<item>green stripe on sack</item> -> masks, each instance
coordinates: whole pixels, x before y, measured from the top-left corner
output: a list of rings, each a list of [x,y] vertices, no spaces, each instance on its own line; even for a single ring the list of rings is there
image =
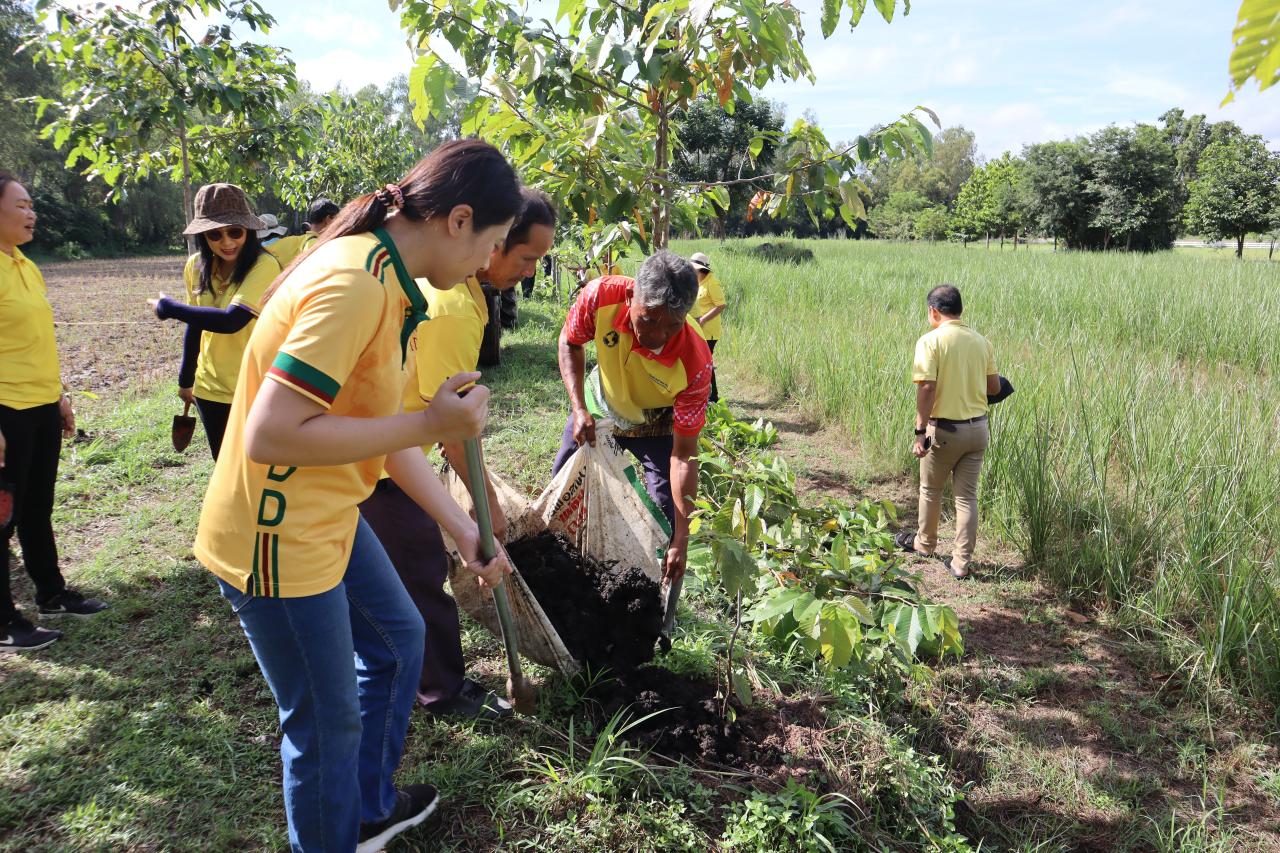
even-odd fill
[[[673,535],[673,529],[665,514],[650,495],[644,482],[633,465],[627,465],[625,469],[628,479],[642,502],[668,538]]]
[[[312,387],[331,400],[336,397],[341,387],[340,383],[333,379],[323,372],[301,360],[281,350],[277,355],[273,362],[274,367]]]

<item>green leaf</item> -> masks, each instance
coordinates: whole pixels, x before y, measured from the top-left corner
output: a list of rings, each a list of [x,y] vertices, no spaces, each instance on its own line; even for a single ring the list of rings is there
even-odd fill
[[[875,0],[875,4],[884,19],[887,23],[891,23],[894,15],[896,4],[896,0]]]
[[[786,588],[776,587],[770,595],[750,611],[747,621],[756,622],[767,621],[790,611],[799,600],[807,596],[812,599],[811,594],[798,587]]]
[[[823,0],[821,19],[821,28],[824,38],[830,38],[839,22],[840,13],[843,5],[842,0]]]
[[[732,673],[732,683],[734,692],[739,701],[745,706],[750,706],[752,699],[752,689],[750,681],[745,674],[734,670]]]
[[[849,0],[851,12],[851,26],[856,27],[860,21],[864,13],[866,6],[866,0]]]
[[[723,540],[721,544],[717,562],[721,583],[730,597],[735,597],[739,591],[746,591],[757,570],[756,562],[736,540]]]
[[[1251,78],[1257,80],[1260,92],[1280,81],[1280,0],[1243,0],[1238,11],[1237,22],[1232,35],[1233,47],[1228,64],[1231,89],[1220,105],[1224,107]]]

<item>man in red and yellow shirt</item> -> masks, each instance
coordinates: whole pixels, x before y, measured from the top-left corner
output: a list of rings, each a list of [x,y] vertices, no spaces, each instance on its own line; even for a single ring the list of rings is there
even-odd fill
[[[711,384],[712,362],[710,351],[695,321],[689,315],[699,289],[696,275],[690,263],[668,251],[660,251],[642,263],[635,279],[607,274],[587,284],[571,307],[559,339],[559,366],[573,408],[552,472],[558,471],[583,443],[595,444],[595,418],[608,417],[614,421],[617,441],[643,464],[648,491],[662,508],[672,530],[664,567],[665,576],[673,581],[682,577],[686,565],[690,515],[697,488],[697,438],[705,422]],[[597,367],[586,376],[584,345],[595,341]],[[680,500],[673,499],[673,483]]]

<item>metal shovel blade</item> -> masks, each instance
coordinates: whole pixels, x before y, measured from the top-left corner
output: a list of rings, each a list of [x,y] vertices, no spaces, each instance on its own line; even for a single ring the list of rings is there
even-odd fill
[[[185,403],[184,415],[174,415],[171,432],[172,444],[176,452],[182,452],[188,447],[193,437],[196,423],[196,419],[189,415],[190,403]]]

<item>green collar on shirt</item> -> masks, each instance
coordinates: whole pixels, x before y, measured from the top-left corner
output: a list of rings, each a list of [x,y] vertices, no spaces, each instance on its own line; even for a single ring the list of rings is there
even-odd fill
[[[405,317],[401,332],[402,364],[407,357],[407,346],[409,339],[420,323],[428,319],[425,298],[414,280],[408,273],[396,246],[389,234],[382,228],[376,228],[372,232],[389,253],[402,290],[409,302],[409,306],[405,310]]]

